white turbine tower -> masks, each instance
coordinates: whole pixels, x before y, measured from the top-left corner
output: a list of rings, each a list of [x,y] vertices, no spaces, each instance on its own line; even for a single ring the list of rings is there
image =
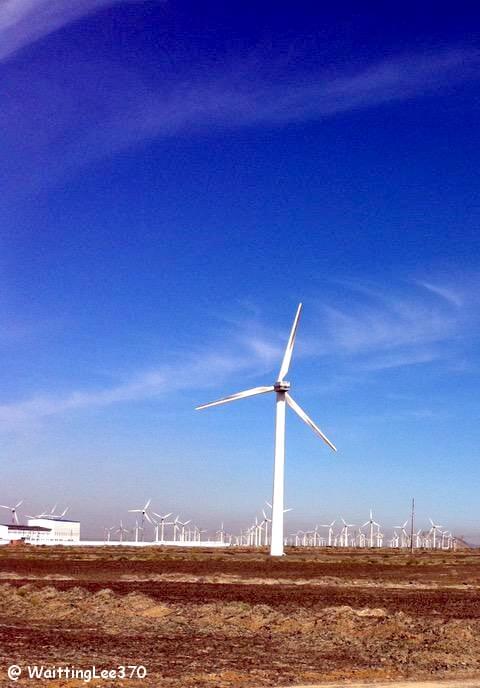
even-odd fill
[[[274,458],[272,513],[271,539],[270,550],[271,556],[282,556],[284,552],[284,528],[283,524],[284,506],[284,474],[285,452],[285,426],[286,404],[327,444],[336,452],[336,448],[289,394],[290,384],[285,379],[289,369],[293,351],[298,324],[302,307],[301,302],[297,310],[277,379],[274,385],[258,387],[237,393],[222,399],[199,406],[196,410],[218,405],[244,398],[270,392],[276,392],[276,412]]]

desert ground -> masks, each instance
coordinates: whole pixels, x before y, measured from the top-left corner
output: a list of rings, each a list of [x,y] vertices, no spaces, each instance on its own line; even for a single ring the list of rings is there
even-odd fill
[[[457,552],[417,552],[414,556],[394,551],[289,550],[284,558],[272,560],[263,552],[244,550],[209,551],[156,548],[74,548],[7,546],[0,548],[0,686],[18,685],[86,686],[81,680],[35,681],[22,677],[15,683],[8,681],[5,668],[12,664],[112,668],[122,665],[144,665],[148,673],[144,679],[104,680],[89,685],[170,688],[252,688],[346,682],[447,679],[480,679],[480,554],[473,550]]]

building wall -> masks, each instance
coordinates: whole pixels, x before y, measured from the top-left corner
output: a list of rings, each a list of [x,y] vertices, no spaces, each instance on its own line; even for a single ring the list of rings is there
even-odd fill
[[[42,518],[28,519],[28,525],[45,527],[51,529],[51,531],[46,539],[46,542],[78,542],[80,539],[80,522]]]
[[[50,540],[50,532],[46,531],[32,531],[17,529],[13,526],[4,525],[0,525],[0,539],[9,542],[13,540],[23,540],[28,543],[36,544],[45,543]],[[35,523],[30,525],[36,525]]]

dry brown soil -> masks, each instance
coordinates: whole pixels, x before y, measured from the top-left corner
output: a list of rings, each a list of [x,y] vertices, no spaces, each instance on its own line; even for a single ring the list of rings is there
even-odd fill
[[[480,677],[480,555],[474,551],[451,553],[420,553],[413,557],[395,552],[290,551],[282,560],[271,560],[263,553],[248,551],[216,551],[116,548],[57,548],[1,547],[0,552],[0,686],[116,686],[168,688],[250,688],[341,681]],[[19,680],[16,684],[7,681],[5,667],[11,664],[113,668],[119,664],[146,666],[147,678],[96,682]]]

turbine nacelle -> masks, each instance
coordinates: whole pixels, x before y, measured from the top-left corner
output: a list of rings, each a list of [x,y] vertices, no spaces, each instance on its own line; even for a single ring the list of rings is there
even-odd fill
[[[281,380],[277,381],[274,385],[274,391],[277,392],[287,392],[290,388],[290,382]]]

